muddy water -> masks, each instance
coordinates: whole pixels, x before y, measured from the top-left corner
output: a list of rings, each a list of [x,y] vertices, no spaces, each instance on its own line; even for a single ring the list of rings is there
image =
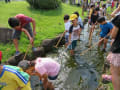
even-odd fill
[[[97,46],[96,46],[86,53],[85,55],[81,56],[79,55],[85,50],[89,48],[85,46],[89,45],[88,44],[88,33],[89,29],[87,24],[86,23],[85,28],[82,32],[81,37],[80,36],[81,41],[78,41],[77,46],[77,48],[75,50],[75,57],[70,57],[70,56],[67,50],[63,47],[58,49],[57,53],[52,53],[48,54],[48,58],[49,57],[53,58],[61,64],[61,71],[57,80],[53,81],[51,81],[54,85],[55,86],[55,90],[88,90],[96,90],[99,85],[101,77],[101,75],[103,72],[103,65],[106,58],[105,58],[107,54],[105,53],[103,53],[97,49]],[[97,29],[94,31],[92,43],[93,44],[99,41],[99,34],[98,36],[99,29]],[[107,51],[108,51],[110,46],[108,43],[108,46]],[[39,89],[34,89],[37,90]]]

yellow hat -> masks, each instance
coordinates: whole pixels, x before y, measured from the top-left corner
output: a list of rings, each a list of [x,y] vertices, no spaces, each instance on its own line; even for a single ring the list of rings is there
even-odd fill
[[[78,18],[76,14],[72,14],[70,17],[70,19],[71,21],[76,19],[77,18]]]

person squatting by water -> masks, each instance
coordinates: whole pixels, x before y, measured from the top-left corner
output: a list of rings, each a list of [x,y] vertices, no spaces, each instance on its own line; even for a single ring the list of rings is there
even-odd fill
[[[36,27],[35,20],[30,17],[26,16],[23,14],[18,14],[14,17],[12,17],[8,19],[8,24],[14,29],[13,40],[14,45],[16,49],[16,53],[15,54],[16,56],[20,53],[18,47],[18,41],[20,38],[21,32],[24,32],[28,37],[32,46],[32,48],[33,52],[36,48],[34,48],[34,37],[36,34],[36,29],[35,31]],[[33,26],[33,32],[30,24],[31,22]]]
[[[47,81],[50,80],[56,80],[60,72],[60,67],[61,67],[59,63],[58,63],[52,59],[50,58],[38,58],[34,61],[30,61],[24,60],[19,63],[18,66],[22,67],[24,71],[25,71],[30,75],[35,75],[39,76],[39,78],[42,85],[43,83],[44,90],[47,90],[48,87],[50,90],[54,90],[54,87],[51,82]]]
[[[15,66],[7,65],[1,65],[0,63],[0,90],[31,90],[30,80],[30,76],[25,72],[23,72],[21,68]]]

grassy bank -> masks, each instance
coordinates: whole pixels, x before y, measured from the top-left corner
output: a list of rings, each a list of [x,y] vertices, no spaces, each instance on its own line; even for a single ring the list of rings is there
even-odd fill
[[[64,26],[63,17],[65,14],[71,14],[75,11],[79,11],[80,15],[82,11],[80,7],[72,6],[66,4],[62,4],[61,7],[58,8],[54,10],[48,10],[50,11],[42,10],[37,10],[30,8],[29,4],[26,2],[25,1],[17,2],[13,1],[15,2],[12,2],[7,4],[3,2],[0,2],[0,27],[9,27],[7,21],[8,23],[8,18],[11,17],[15,16],[17,14],[21,13],[31,17],[35,19],[36,21],[36,28],[37,34],[35,38],[35,45],[36,47],[40,45],[41,41],[47,38],[52,38],[59,34],[60,32],[61,34],[64,30]],[[12,44],[0,44],[0,49],[3,53],[3,61],[6,61],[9,57],[13,55],[15,51],[14,45]],[[19,43],[19,48],[21,52],[27,51],[26,50],[29,43],[29,41],[24,34],[22,34],[21,39]],[[81,14],[82,18],[85,18],[82,16]]]

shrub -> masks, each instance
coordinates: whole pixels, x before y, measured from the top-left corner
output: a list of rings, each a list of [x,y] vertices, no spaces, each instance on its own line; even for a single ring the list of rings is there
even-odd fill
[[[54,9],[60,6],[61,2],[61,0],[27,0],[28,3],[33,7],[37,9]]]

